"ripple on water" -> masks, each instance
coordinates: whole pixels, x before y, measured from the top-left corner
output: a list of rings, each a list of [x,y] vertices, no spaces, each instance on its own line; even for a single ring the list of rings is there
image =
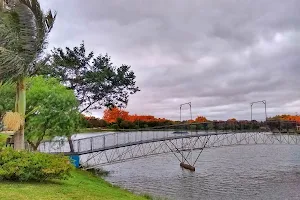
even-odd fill
[[[196,172],[192,173],[181,169],[177,160],[172,154],[167,154],[123,163],[110,166],[107,166],[107,170],[114,170],[106,179],[113,183],[137,192],[169,197],[170,199],[187,200],[210,199],[249,199],[253,200],[258,199],[300,199],[300,148],[296,146],[277,146],[242,146],[225,148],[209,149],[204,151],[196,165]]]

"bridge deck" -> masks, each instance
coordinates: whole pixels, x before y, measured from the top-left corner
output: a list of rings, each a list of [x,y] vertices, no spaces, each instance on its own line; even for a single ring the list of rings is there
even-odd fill
[[[67,151],[51,152],[49,153],[62,153],[66,155],[71,155],[75,154],[78,155],[82,155],[94,153],[104,151],[131,146],[149,143],[159,142],[163,141],[174,140],[189,138],[196,137],[202,137],[213,136],[224,135],[240,133],[247,133],[245,132],[240,131],[238,132],[222,132],[198,133],[194,133],[192,132],[188,134],[182,134],[178,135],[172,134],[172,136],[163,137],[159,137],[147,139],[144,139],[132,141],[122,143],[118,143],[109,145],[102,144],[94,145],[95,146],[91,145],[90,146],[89,148],[85,150],[81,150],[80,148],[74,152]],[[73,143],[78,145],[78,143],[83,142],[87,143],[85,144],[90,144],[96,138],[100,139],[98,138],[105,139],[105,137],[107,137],[112,136],[110,135],[99,135],[101,136],[97,136],[74,140]]]

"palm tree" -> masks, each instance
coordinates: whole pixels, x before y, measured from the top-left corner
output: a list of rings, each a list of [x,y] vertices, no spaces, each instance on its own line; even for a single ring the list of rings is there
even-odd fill
[[[53,26],[56,15],[49,11],[45,15],[42,11],[38,0],[0,0],[0,81],[4,81],[11,80],[15,81],[17,86],[16,91],[16,95],[15,112],[20,113],[25,120],[26,108],[26,87],[25,78],[34,70],[36,61],[40,59],[46,44],[46,39]],[[20,130],[15,133],[14,138],[14,145],[15,149],[24,149],[24,127],[25,123],[22,123]]]

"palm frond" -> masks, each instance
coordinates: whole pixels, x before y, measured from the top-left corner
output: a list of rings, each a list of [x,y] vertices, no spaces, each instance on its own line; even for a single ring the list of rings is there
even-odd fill
[[[37,61],[36,60],[28,70],[28,74],[29,76],[33,76],[39,74],[46,69],[51,58],[51,56],[52,55],[48,54],[47,55],[41,58]]]
[[[0,13],[0,70],[0,80],[3,81],[15,78],[23,72],[24,68],[25,62],[24,58],[19,55],[18,52],[21,47],[18,31],[18,27],[19,21],[17,13],[11,10],[7,11],[3,9]]]
[[[38,0],[5,0],[9,8],[4,11],[0,9],[0,48],[1,46],[0,54],[0,78],[2,78],[6,75],[14,73],[16,76],[20,74],[26,75],[34,70],[35,65],[34,65],[45,48],[47,43],[46,41],[47,37],[53,26],[57,14],[50,11],[45,15],[42,10]]]
[[[16,45],[16,41],[17,41],[16,39],[17,37],[12,30],[5,26],[0,23],[0,46],[12,47]]]
[[[22,57],[26,58],[28,65],[35,59],[37,50],[36,45],[36,37],[37,28],[34,21],[34,17],[31,12],[26,5],[22,4],[17,4],[15,8],[16,13],[18,14],[19,20],[19,25],[20,29],[19,34],[20,41],[22,45],[22,50],[18,53],[23,56]]]
[[[56,13],[53,15],[51,11],[48,11],[46,15],[44,14],[38,1],[39,0],[19,0],[21,4],[17,5],[16,9],[20,16],[20,21],[23,25],[20,29],[24,31],[24,38],[27,43],[32,45],[28,46],[30,52],[35,52],[35,58],[38,58],[45,48],[47,43],[46,39],[53,26],[56,17]]]
[[[2,47],[0,47],[0,80],[9,79],[16,77],[20,75],[24,72],[25,62],[25,60],[16,53],[15,52]]]
[[[19,48],[20,50],[21,44],[19,44],[19,33],[18,35],[19,30],[18,23],[19,25],[19,20],[17,14],[14,12],[0,12],[0,46],[4,47],[10,50],[17,51],[18,51]]]

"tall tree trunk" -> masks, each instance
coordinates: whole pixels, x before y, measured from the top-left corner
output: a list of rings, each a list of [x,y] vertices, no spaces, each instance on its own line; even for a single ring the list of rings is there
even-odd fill
[[[14,149],[17,150],[21,150],[25,148],[24,143],[24,128],[25,122],[26,104],[26,86],[25,79],[24,77],[20,77],[17,82],[17,86],[15,110],[17,112],[22,116],[24,121],[23,122],[20,128],[20,130],[15,133],[14,138]]]
[[[71,136],[69,136],[67,137],[70,148],[70,152],[75,152],[74,149],[73,140],[72,142]]]
[[[38,147],[40,143],[40,141],[39,141],[35,144],[29,140],[27,140],[28,143],[33,151],[37,151]]]

